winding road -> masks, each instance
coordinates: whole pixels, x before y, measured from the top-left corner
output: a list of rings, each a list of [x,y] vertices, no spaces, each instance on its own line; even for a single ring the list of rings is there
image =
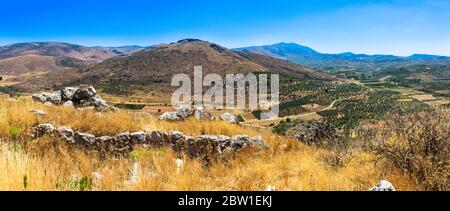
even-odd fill
[[[285,117],[281,117],[263,120],[254,120],[248,121],[244,123],[241,123],[241,125],[256,128],[263,129],[267,128],[266,127],[259,126],[254,124],[261,123],[278,123],[282,121],[286,121],[288,119],[295,120],[314,115],[316,115],[321,112],[326,111],[333,109],[336,103],[346,100],[349,100],[357,97],[360,95],[355,95],[357,96],[352,96],[347,98],[339,99],[334,101],[327,107],[318,111],[304,114],[289,116]],[[361,83],[362,84],[357,84],[363,87],[369,89],[364,93],[361,95],[365,95],[374,90],[372,88],[368,87]]]

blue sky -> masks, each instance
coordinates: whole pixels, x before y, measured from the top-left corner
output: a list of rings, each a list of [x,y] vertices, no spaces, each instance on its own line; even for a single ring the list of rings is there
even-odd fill
[[[357,53],[409,55],[415,53],[450,55],[450,0],[290,0],[192,0],[188,1],[152,0],[78,0],[68,1],[46,0],[34,1],[16,0],[1,3],[0,16],[0,45],[19,42],[42,41],[61,41],[91,46],[150,45],[171,42],[184,38],[198,38],[218,43],[230,48],[284,42],[293,42],[308,46],[325,53],[353,52]]]

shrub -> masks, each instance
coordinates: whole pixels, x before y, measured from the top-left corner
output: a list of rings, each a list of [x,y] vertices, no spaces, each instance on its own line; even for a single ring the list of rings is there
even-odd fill
[[[430,110],[420,112],[408,113],[401,111],[394,113],[391,118],[376,125],[365,129],[361,136],[366,143],[366,147],[381,157],[387,159],[414,179],[428,190],[448,190],[448,184],[450,177],[449,167],[450,155],[450,119],[449,110],[442,109]]]
[[[237,122],[245,122],[245,119],[240,115],[239,114],[236,118]]]
[[[11,126],[10,129],[10,134],[13,139],[17,139],[20,135],[22,131],[19,127],[15,126]]]

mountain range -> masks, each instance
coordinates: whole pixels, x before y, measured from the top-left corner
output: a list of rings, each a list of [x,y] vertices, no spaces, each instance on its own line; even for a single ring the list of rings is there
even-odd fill
[[[322,70],[337,70],[346,69],[366,71],[377,70],[388,68],[396,68],[409,65],[428,64],[450,64],[450,57],[422,54],[415,54],[409,57],[405,57],[390,55],[377,55],[357,54],[349,52],[337,54],[331,54],[321,53],[311,48],[293,43],[280,43],[272,45],[256,46],[233,49],[233,50],[243,52],[251,52],[286,60],[312,68]]]
[[[335,70],[356,70],[365,71],[393,69],[405,66],[420,65],[450,64],[450,57],[418,54],[407,57],[402,57],[390,55],[372,55],[348,53],[334,54],[327,54],[321,53],[311,48],[293,43],[282,43],[271,45],[229,49],[211,42],[194,39],[186,39],[176,42],[147,47],[135,46],[109,47],[89,47],[66,43],[48,42],[19,43],[0,47],[0,75],[2,79],[0,86],[13,86],[18,89],[27,92],[53,88],[68,85],[90,84],[102,87],[112,92],[117,92],[139,90],[154,90],[158,93],[169,92],[171,76],[180,73],[192,75],[194,66],[203,65],[204,74],[215,73],[221,75],[237,73],[278,73],[292,77],[325,80],[333,80],[337,78],[331,72]]]
[[[192,75],[194,66],[202,65],[204,74],[214,73],[220,75],[242,73],[279,73],[293,77],[326,80],[333,80],[335,76],[320,72],[280,59],[250,52],[240,52],[231,50],[217,44],[196,39],[185,39],[177,42],[148,47],[133,46],[123,47],[87,47],[63,43],[39,43],[17,44],[3,47],[0,51],[0,74],[14,76],[14,86],[26,92],[48,89],[69,85],[90,84],[103,88],[112,92],[120,92],[138,90],[152,90],[158,93],[166,93],[171,92],[170,87],[171,77],[176,74],[181,73]]]

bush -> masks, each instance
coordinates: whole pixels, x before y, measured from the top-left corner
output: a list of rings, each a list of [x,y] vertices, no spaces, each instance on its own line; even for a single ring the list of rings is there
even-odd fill
[[[245,119],[240,115],[239,114],[236,118],[237,122],[245,122]]]
[[[20,135],[22,131],[19,127],[13,126],[11,126],[10,129],[10,134],[13,139],[17,139]]]
[[[448,190],[448,186],[450,177],[449,167],[450,155],[450,117],[448,109],[430,109],[426,111],[411,113],[407,113],[400,111],[394,113],[390,119],[371,127],[365,129],[361,137],[365,140],[367,149],[371,150],[381,157],[387,159],[414,179],[428,190]]]

